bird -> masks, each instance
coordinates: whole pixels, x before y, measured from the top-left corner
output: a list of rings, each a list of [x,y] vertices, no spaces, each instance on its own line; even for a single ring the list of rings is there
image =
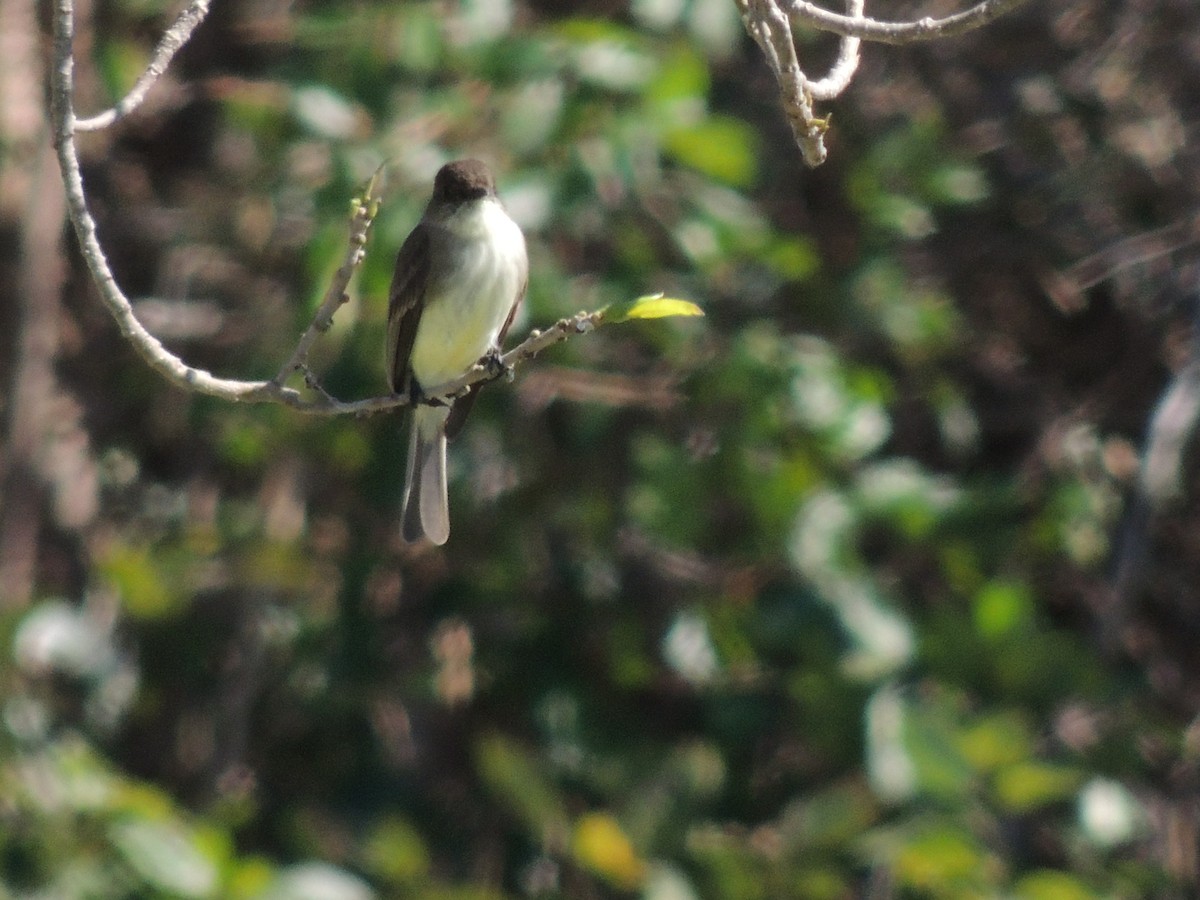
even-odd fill
[[[502,345],[527,289],[528,263],[524,234],[499,200],[490,168],[478,159],[463,159],[444,164],[435,175],[432,193],[422,217],[399,249],[389,295],[386,359],[388,383],[393,393],[407,395],[413,410],[402,509],[402,534],[409,543],[425,539],[438,546],[447,542],[450,528],[446,476],[446,442],[461,430],[482,383],[477,383],[458,399],[429,398],[423,392],[458,377],[483,359],[498,365]]]

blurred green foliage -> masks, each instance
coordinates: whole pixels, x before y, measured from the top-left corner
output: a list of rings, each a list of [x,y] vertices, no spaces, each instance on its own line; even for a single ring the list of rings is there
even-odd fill
[[[529,239],[532,273],[521,333],[558,317],[660,291],[698,303],[705,318],[622,323],[560,345],[486,393],[450,460],[453,536],[443,551],[402,546],[397,521],[404,452],[399,422],[306,419],[281,408],[238,408],[168,390],[127,351],[89,299],[78,304],[90,351],[67,361],[65,377],[87,408],[102,511],[83,529],[60,528],[35,606],[7,613],[0,758],[0,897],[360,899],[644,896],[648,900],[887,897],[1170,897],[1182,878],[1151,847],[1148,812],[1162,772],[1190,752],[1179,709],[1157,703],[1143,673],[1102,653],[1084,601],[1102,576],[1128,485],[1107,461],[1128,442],[1112,422],[1085,420],[1049,375],[1007,408],[998,400],[1038,341],[990,309],[1044,301],[1005,282],[984,293],[982,268],[1025,265],[1034,214],[1020,176],[964,144],[959,95],[928,85],[903,115],[878,114],[885,86],[836,106],[833,160],[819,172],[802,172],[760,63],[725,0],[651,0],[568,8],[487,0],[461,4],[337,2],[218,5],[172,73],[195,90],[118,128],[110,150],[88,157],[89,180],[122,285],[133,295],[205,301],[220,311],[220,328],[173,342],[186,358],[246,378],[272,372],[308,321],[344,248],[347,199],[385,161],[387,195],[351,298],[311,357],[328,391],[347,399],[382,393],[387,288],[395,250],[417,218],[438,164],[468,153],[488,160]],[[95,43],[80,66],[102,106],[131,84],[169,13],[153,2],[115,0],[79,26]],[[979,233],[1006,235],[1007,255],[980,256]],[[1024,41],[1000,23],[974,47]],[[960,79],[984,77],[960,60]]]

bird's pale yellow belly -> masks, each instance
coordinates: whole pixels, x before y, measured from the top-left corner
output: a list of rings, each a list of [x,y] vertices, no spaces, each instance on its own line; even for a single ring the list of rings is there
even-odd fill
[[[477,212],[448,226],[470,246],[460,257],[454,275],[427,295],[410,358],[411,370],[422,387],[428,389],[457,377],[497,345],[498,336],[518,295],[523,267],[515,261],[524,257],[524,242],[518,228],[496,204],[487,203]]]

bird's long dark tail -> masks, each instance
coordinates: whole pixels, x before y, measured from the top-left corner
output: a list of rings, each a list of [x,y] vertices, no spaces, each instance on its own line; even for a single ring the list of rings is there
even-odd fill
[[[446,474],[446,425],[449,409],[445,407],[418,405],[413,412],[403,506],[402,533],[407,541],[418,541],[423,537],[437,545],[445,544],[449,534],[449,521]]]

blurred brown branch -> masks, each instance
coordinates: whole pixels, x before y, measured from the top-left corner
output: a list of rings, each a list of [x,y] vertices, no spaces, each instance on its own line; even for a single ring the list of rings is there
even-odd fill
[[[613,407],[638,408],[660,411],[669,409],[682,401],[682,395],[678,389],[678,377],[674,372],[634,376],[617,373],[601,373],[589,370],[577,370],[555,366],[546,366],[522,380],[519,393],[522,405],[528,410],[542,409],[557,399],[579,402],[598,403]]]
[[[1126,238],[1078,261],[1065,270],[1046,272],[1042,278],[1042,285],[1056,306],[1068,313],[1077,312],[1086,307],[1087,303],[1083,293],[1128,268],[1154,261],[1200,242],[1200,216],[1195,216],[1163,227]]]
[[[20,203],[19,261],[14,293],[18,309],[11,380],[7,388],[6,440],[0,443],[0,609],[25,606],[32,594],[45,487],[39,465],[46,463],[56,382],[55,367],[59,349],[60,293],[65,274],[65,262],[61,240],[65,216],[64,194],[46,140],[49,128],[38,106],[19,102],[37,96],[42,77],[37,50],[36,3],[8,0],[0,7],[5,51],[0,79],[6,89],[5,114],[0,122],[0,142],[19,151],[10,156],[3,180],[3,193],[15,208]]]

